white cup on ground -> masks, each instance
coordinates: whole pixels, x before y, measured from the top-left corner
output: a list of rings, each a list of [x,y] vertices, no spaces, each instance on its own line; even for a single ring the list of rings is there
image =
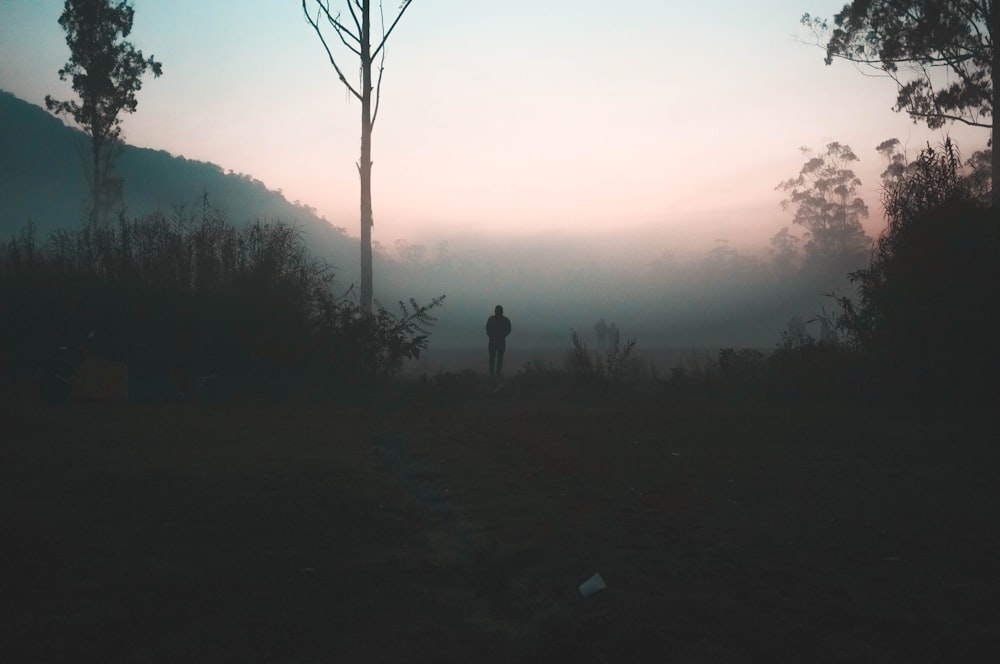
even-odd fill
[[[597,592],[606,588],[605,581],[599,573],[595,573],[595,574],[579,586],[579,591],[583,597],[587,597]]]

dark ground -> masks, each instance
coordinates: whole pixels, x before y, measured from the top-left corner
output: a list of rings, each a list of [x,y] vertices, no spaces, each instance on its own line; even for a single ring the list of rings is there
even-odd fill
[[[978,417],[895,418],[838,407],[561,396],[533,397],[511,391],[493,397],[473,384],[404,389],[364,405],[181,404],[141,406],[105,404],[26,405],[0,412],[0,662],[1000,662],[1000,451],[994,422]],[[583,599],[575,587],[597,571],[607,580],[608,589]]]

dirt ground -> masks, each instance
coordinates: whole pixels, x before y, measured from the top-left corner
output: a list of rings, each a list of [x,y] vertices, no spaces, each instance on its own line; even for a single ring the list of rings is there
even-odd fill
[[[969,415],[901,419],[835,406],[516,393],[494,394],[473,383],[442,389],[426,386],[396,391],[365,403],[92,404],[28,405],[0,413],[0,662],[1000,662],[1000,564],[1000,453],[994,420]],[[576,587],[597,572],[608,588],[583,598]]]

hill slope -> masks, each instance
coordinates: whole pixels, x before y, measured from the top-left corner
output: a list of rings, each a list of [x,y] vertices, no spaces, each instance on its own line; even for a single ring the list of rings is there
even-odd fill
[[[172,213],[180,206],[187,210],[199,209],[203,195],[233,223],[240,225],[258,220],[278,220],[301,227],[312,250],[331,261],[345,277],[357,273],[358,241],[320,217],[310,208],[292,203],[251,176],[224,171],[219,165],[177,157],[165,151],[126,146],[116,163],[116,173],[124,177],[124,203],[130,215],[142,216],[158,210]],[[40,238],[55,229],[75,226],[80,223],[87,200],[88,186],[81,156],[89,154],[89,139],[82,131],[68,126],[45,110],[0,89],[0,238],[6,239],[32,221]]]

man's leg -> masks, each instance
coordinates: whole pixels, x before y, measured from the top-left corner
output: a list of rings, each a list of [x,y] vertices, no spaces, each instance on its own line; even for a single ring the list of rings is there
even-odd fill
[[[496,350],[496,376],[500,377],[502,373],[502,367],[505,350],[505,346],[499,346]]]
[[[497,350],[494,344],[490,342],[489,347],[489,373],[490,377],[493,377],[495,373],[495,366],[497,355]]]

